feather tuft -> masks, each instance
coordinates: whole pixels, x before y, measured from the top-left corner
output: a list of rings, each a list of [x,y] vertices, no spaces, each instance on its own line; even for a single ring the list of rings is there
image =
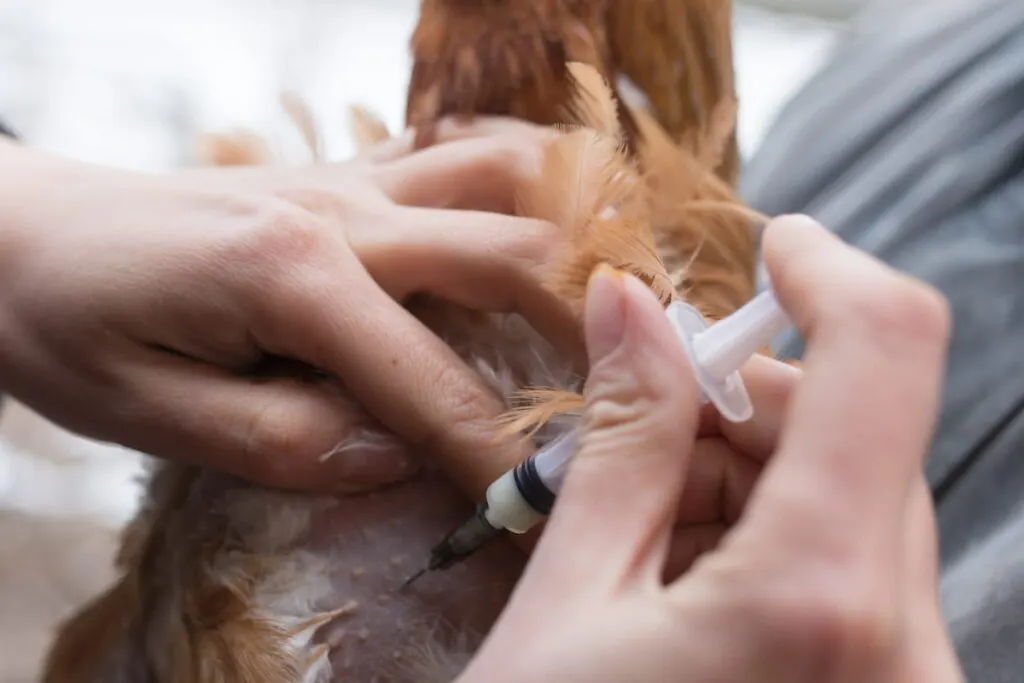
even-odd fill
[[[565,390],[550,388],[527,388],[514,393],[511,398],[514,406],[498,419],[504,434],[519,434],[524,433],[528,436],[532,436],[541,428],[557,416],[569,414],[578,414],[583,408],[583,397],[579,394]]]
[[[619,118],[621,114],[614,93],[599,72],[590,65],[579,62],[570,62],[567,67],[575,95],[566,106],[566,116],[571,122],[591,129],[612,140],[621,141],[623,133]]]
[[[386,124],[379,115],[365,108],[353,105],[349,109],[349,124],[357,149],[361,151],[390,139],[391,135]]]
[[[701,129],[676,144],[648,112],[636,111],[635,115],[641,134],[640,148],[645,170],[645,180],[651,199],[650,210],[651,228],[657,240],[658,247],[672,275],[673,286],[690,300],[696,302],[707,317],[717,319],[729,314],[753,296],[756,253],[755,224],[766,220],[763,215],[743,205],[730,185],[717,174],[717,156],[731,138],[732,104],[727,100],[717,111],[714,124]]]
[[[228,133],[212,133],[199,135],[196,144],[196,159],[198,164],[204,166],[237,166],[260,165],[270,163],[273,158],[273,154],[264,139],[255,133],[245,130],[238,130]]]
[[[539,178],[522,186],[517,198],[518,214],[548,221],[567,231],[570,247],[567,258],[555,259],[548,284],[554,292],[581,312],[587,282],[594,268],[603,263],[625,270],[644,280],[666,305],[673,298],[674,292],[649,228],[649,196],[636,162],[628,156],[619,138],[607,132],[619,132],[615,117],[616,105],[612,91],[593,67],[577,63],[571,67],[579,85],[574,91],[572,109],[582,118],[546,148]],[[583,120],[604,130],[582,127]]]
[[[300,133],[314,161],[321,161],[324,157],[321,139],[315,117],[307,102],[296,93],[288,90],[279,95],[280,104]]]

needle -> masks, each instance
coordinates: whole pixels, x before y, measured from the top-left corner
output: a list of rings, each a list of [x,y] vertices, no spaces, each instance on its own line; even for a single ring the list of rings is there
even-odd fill
[[[487,505],[483,504],[478,506],[474,515],[453,531],[431,550],[427,565],[406,579],[398,590],[406,588],[428,572],[446,568],[469,556],[503,531],[505,527],[495,527],[486,518]]]
[[[399,590],[403,590],[414,583],[414,582],[427,573],[429,567],[424,567],[419,570],[410,576],[403,582],[399,588]]]

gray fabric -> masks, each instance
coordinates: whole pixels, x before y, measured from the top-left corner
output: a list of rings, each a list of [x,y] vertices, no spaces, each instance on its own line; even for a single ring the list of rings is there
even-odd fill
[[[782,112],[758,153],[745,168],[741,189],[747,200],[766,213],[805,212],[816,217],[847,241],[874,253],[896,267],[936,284],[952,302],[954,329],[941,421],[926,470],[938,504],[942,549],[944,608],[969,680],[988,683],[1024,681],[1024,0],[984,0],[933,13],[917,11],[854,37]],[[798,357],[804,346],[797,336],[781,338],[778,349],[784,356]]]

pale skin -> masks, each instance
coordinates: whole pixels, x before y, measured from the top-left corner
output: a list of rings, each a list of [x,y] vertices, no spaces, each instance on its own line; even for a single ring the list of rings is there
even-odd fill
[[[806,217],[782,217],[765,229],[765,259],[780,299],[809,343],[803,371],[761,357],[745,368],[757,415],[751,423],[710,425],[698,409],[696,383],[654,296],[635,279],[599,273],[589,287],[585,326],[591,365],[581,446],[552,515],[508,606],[460,683],[515,681],[807,683],[950,683],[963,680],[939,611],[935,519],[921,467],[936,414],[949,328],[947,308],[937,293],[843,244]],[[665,570],[672,560],[691,567],[684,574]]]
[[[291,358],[340,378],[368,411],[411,445],[424,446],[466,491],[487,484],[481,457],[496,457],[488,420],[503,409],[468,368],[396,302],[415,292],[431,293],[483,311],[518,311],[567,351],[582,352],[574,322],[540,285],[546,256],[560,244],[557,231],[542,222],[509,217],[518,178],[534,172],[547,133],[526,124],[485,118],[470,126],[444,124],[438,147],[413,154],[410,133],[349,163],[301,169],[207,169],[154,177],[88,166],[0,142],[0,387],[70,429],[160,455],[220,468],[263,484],[311,490],[352,491],[403,479],[417,467],[403,451],[319,458],[344,438],[354,419],[323,384],[250,378],[244,371],[267,354]],[[694,382],[653,297],[634,280],[601,274],[590,285],[585,328],[591,364],[585,444],[517,591],[463,680],[620,681],[950,682],[962,679],[942,622],[936,595],[935,522],[920,468],[935,416],[949,323],[945,305],[934,292],[839,243],[807,219],[784,218],[766,229],[766,260],[781,299],[810,343],[804,371],[759,358],[743,371],[757,410],[753,422],[732,426],[697,408]]]
[[[474,456],[520,446],[495,444],[489,420],[504,409],[472,370],[397,303],[413,293],[429,293],[481,311],[518,311],[552,338],[583,352],[578,328],[557,300],[540,287],[540,269],[561,238],[551,224],[509,216],[520,179],[535,170],[547,131],[510,120],[482,119],[468,125],[445,122],[437,147],[413,153],[411,131],[350,162],[305,168],[198,169],[161,176],[106,169],[46,155],[3,140],[0,150],[0,387],[54,420],[88,436],[115,441],[155,455],[215,467],[266,485],[324,491],[353,491],[408,477],[417,466],[400,443],[418,451],[428,448],[472,477]],[[246,376],[267,355],[295,360],[339,378],[366,410],[402,438],[388,451],[347,451],[323,460],[355,424],[350,407],[325,385]]]

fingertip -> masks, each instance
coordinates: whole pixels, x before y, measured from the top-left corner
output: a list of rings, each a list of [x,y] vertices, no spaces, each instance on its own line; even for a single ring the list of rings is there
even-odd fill
[[[804,372],[798,368],[764,355],[756,355],[742,368],[742,376],[754,407],[754,417],[749,421],[738,423],[720,419],[719,432],[738,448],[757,460],[764,461],[771,456],[779,440],[784,420],[797,385]]]
[[[778,216],[766,226],[762,246],[763,259],[772,290],[800,333],[808,339],[838,304],[835,293],[856,288],[864,283],[856,263],[850,260],[853,250],[813,218],[802,213]]]
[[[596,365],[616,349],[622,340],[626,322],[624,274],[602,263],[593,273],[588,283],[586,297],[584,323],[586,345],[591,366]]]
[[[420,464],[397,437],[382,431],[360,430],[348,436],[346,440],[320,457],[317,461],[324,464],[326,480],[332,483],[332,488],[341,493],[358,493],[401,482],[413,477],[420,469]]]
[[[597,269],[588,287],[585,327],[591,362],[590,376],[594,383],[617,382],[616,378],[624,373],[633,375],[644,384],[645,391],[661,400],[673,395],[680,382],[695,383],[681,343],[666,316],[664,308],[650,288],[635,276],[604,266]],[[593,348],[600,338],[602,348]],[[614,336],[610,331],[617,326]]]
[[[419,464],[402,440],[371,418],[349,398],[333,387],[289,384],[281,387],[276,409],[261,411],[256,419],[266,423],[260,427],[254,427],[247,443],[250,452],[243,462],[258,470],[250,473],[270,485],[295,489],[345,493],[362,492],[408,479],[419,470]],[[267,440],[254,439],[251,434],[274,432],[278,437]]]
[[[820,254],[820,249],[841,245],[840,240],[813,218],[804,214],[787,214],[773,218],[764,229],[762,240],[762,257],[773,288],[782,299],[791,290],[789,274],[795,269],[791,268],[793,261],[811,255]]]
[[[675,329],[668,319],[665,308],[650,287],[632,274],[625,277],[625,290],[631,326],[635,329],[634,352],[638,354],[638,359],[655,366],[661,371],[655,376],[683,391],[678,395],[694,407],[693,419],[695,430],[699,407],[696,399],[699,389],[682,343]]]

